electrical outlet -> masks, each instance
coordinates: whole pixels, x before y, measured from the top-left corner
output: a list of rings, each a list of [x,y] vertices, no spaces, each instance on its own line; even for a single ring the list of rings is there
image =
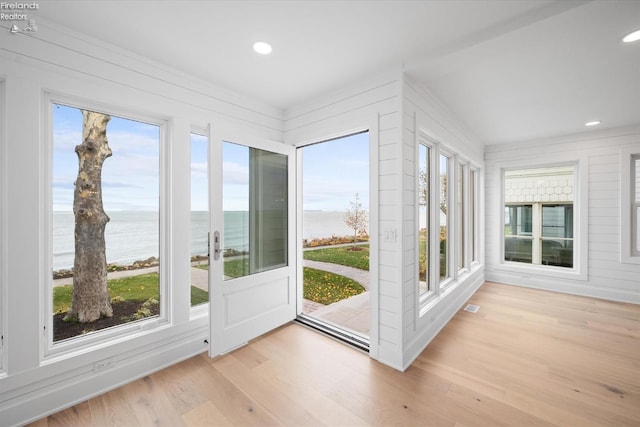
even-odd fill
[[[116,364],[115,358],[109,358],[96,362],[94,362],[93,366],[93,370],[94,372],[98,372],[113,368]]]

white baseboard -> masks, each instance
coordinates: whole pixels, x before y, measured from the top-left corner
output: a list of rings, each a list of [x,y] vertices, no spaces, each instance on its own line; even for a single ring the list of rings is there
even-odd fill
[[[403,371],[406,370],[446,325],[457,313],[460,309],[479,288],[485,281],[483,271],[479,270],[470,275],[466,280],[456,285],[458,287],[447,294],[443,296],[441,301],[436,304],[423,316],[425,319],[422,323],[418,325],[418,331],[405,348],[404,356]]]
[[[77,404],[194,356],[207,351],[208,345],[205,341],[209,334],[208,327],[204,326],[177,337],[173,340],[166,340],[144,348],[134,350],[131,355],[123,354],[123,359],[112,368],[96,373],[82,369],[78,375],[58,383],[37,388],[37,384],[28,384],[29,391],[4,402],[0,406],[0,417],[2,426],[17,426],[29,423]]]

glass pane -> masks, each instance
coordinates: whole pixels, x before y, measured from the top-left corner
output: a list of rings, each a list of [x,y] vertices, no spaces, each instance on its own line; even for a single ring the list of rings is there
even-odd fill
[[[448,266],[448,227],[449,223],[448,206],[449,187],[448,176],[448,171],[449,159],[447,156],[440,154],[440,176],[439,178],[440,194],[439,204],[440,208],[439,212],[440,216],[440,243],[439,248],[440,272],[439,276],[441,281],[449,277]]]
[[[542,205],[542,237],[569,238],[573,238],[573,205]]]
[[[635,168],[634,166],[635,174],[635,187],[634,185],[635,191],[635,203],[640,203],[640,158],[636,158],[635,160],[634,158]]]
[[[224,227],[223,250],[225,279],[240,277],[287,265],[287,196],[287,156],[226,142],[223,146],[223,193]]]
[[[159,173],[160,126],[53,104],[52,196],[53,224],[53,314],[53,340],[58,341],[159,314]],[[64,321],[65,317],[76,322]]]
[[[208,172],[208,137],[196,134],[191,134],[191,234],[191,283],[190,300],[192,306],[208,302],[209,242],[209,223]]]
[[[517,205],[513,206],[505,206],[505,236],[531,236],[532,232],[532,211],[533,213],[532,205]]]
[[[471,245],[472,261],[477,261],[476,242],[476,175],[476,171],[471,169],[470,174],[470,178],[469,189],[470,193],[469,202],[470,204],[469,209],[470,215],[469,228],[469,236],[471,241]]]
[[[542,239],[542,254],[541,263],[544,265],[549,265],[573,268],[573,240],[560,240]]]
[[[464,189],[464,180],[466,165],[459,164],[457,176],[457,206],[458,212],[457,219],[458,217],[457,226],[457,269],[460,270],[465,266],[465,221],[465,209],[464,202],[465,198]]]
[[[529,238],[522,238],[505,236],[505,260],[510,261],[528,263],[532,263],[532,252],[533,240]]]
[[[635,209],[636,217],[636,222],[635,220],[636,226],[636,250],[639,254],[640,252],[640,206]]]
[[[430,289],[429,278],[429,230],[430,226],[429,215],[429,199],[430,195],[429,180],[430,172],[429,168],[430,162],[430,148],[422,144],[419,145],[418,184],[419,226],[419,248],[418,253],[419,275],[419,293],[423,294]]]

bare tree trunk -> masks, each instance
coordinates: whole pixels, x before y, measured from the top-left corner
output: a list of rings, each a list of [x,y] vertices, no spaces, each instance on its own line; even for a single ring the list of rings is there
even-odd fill
[[[75,148],[79,161],[78,175],[75,184],[73,209],[75,218],[75,252],[72,306],[64,320],[77,320],[81,322],[90,322],[96,320],[102,316],[111,317],[113,313],[107,286],[107,270],[104,231],[109,218],[103,210],[101,176],[103,161],[112,155],[106,135],[106,126],[110,119],[108,115],[82,110],[83,118],[83,142]]]

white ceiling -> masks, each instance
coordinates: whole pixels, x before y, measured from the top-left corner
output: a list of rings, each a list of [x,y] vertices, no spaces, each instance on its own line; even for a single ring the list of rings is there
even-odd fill
[[[569,0],[364,1],[43,1],[34,15],[107,42],[219,85],[258,99],[283,110],[402,64],[410,78],[428,87],[485,144],[519,141],[585,131],[585,121],[602,120],[601,128],[640,124],[640,42],[624,46],[619,39],[629,31],[640,28],[640,0],[573,1]],[[259,56],[250,47],[257,39],[272,43],[274,51],[270,56]]]

